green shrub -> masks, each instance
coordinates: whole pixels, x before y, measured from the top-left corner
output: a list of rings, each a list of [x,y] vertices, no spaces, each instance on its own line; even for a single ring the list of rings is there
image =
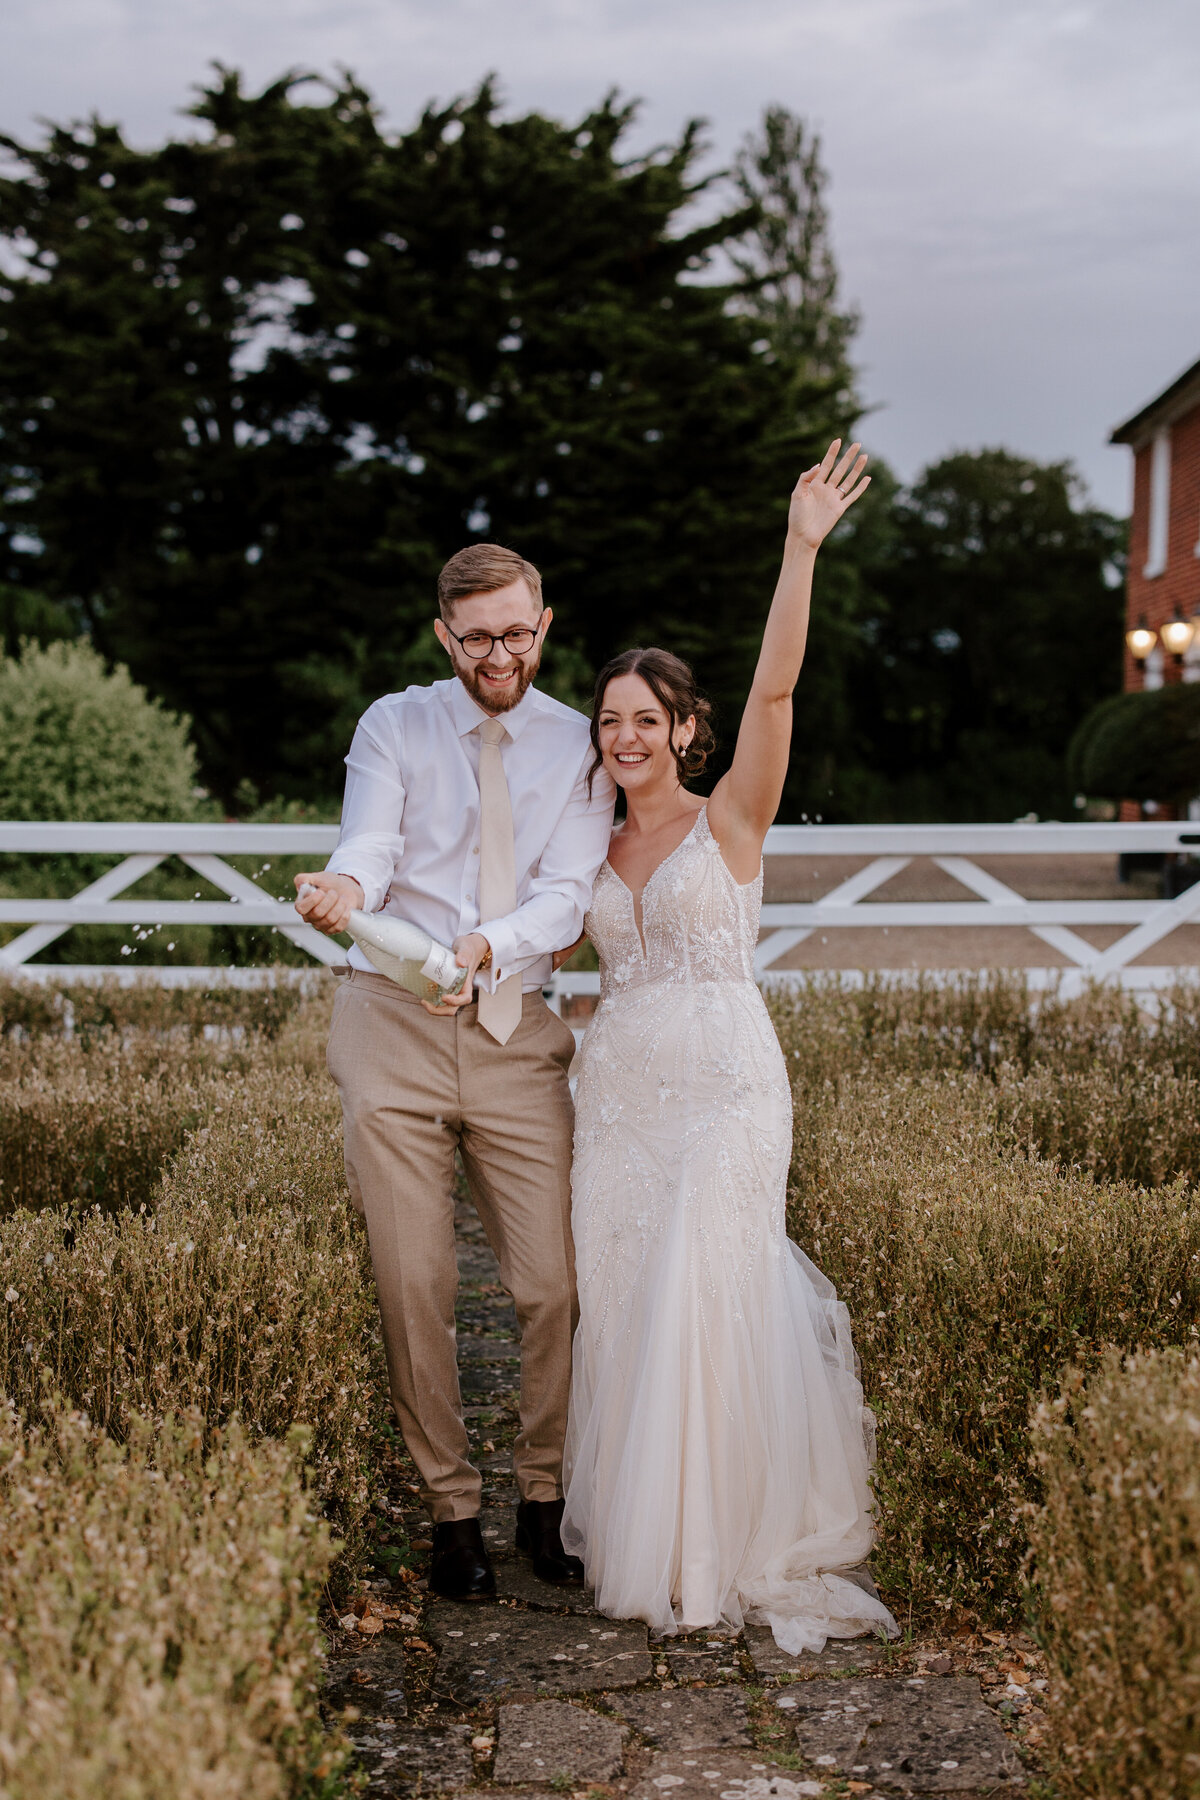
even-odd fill
[[[1187,1341],[1200,1323],[1200,1210],[1183,1182],[1152,1188],[1105,1182],[1012,1151],[995,1133],[995,1085],[978,1074],[898,1076],[873,1072],[797,1093],[796,1155],[789,1209],[789,1231],[834,1282],[850,1311],[867,1397],[878,1415],[879,1578],[895,1603],[921,1612],[961,1604],[997,1621],[1019,1615],[1026,1506],[1039,1492],[1029,1456],[1028,1419],[1032,1403],[1067,1363],[1094,1366],[1107,1346],[1162,1345]]]
[[[1086,793],[1116,799],[1187,799],[1200,788],[1200,697],[1188,683],[1173,683],[1159,689],[1115,694],[1100,702],[1082,721],[1067,750],[1068,783]]]
[[[136,685],[123,665],[110,671],[86,640],[24,646],[19,658],[0,658],[0,818],[39,820],[141,820],[189,818],[195,809],[196,760],[188,736],[188,721],[171,714]]]
[[[302,1443],[253,1445],[237,1423],[214,1436],[196,1414],[165,1418],[156,1426],[131,1417],[124,1448],[59,1404],[39,1425],[23,1425],[10,1407],[0,1413],[0,1790],[8,1800],[277,1800],[311,1793],[344,1761],[340,1744],[324,1739],[316,1709],[320,1654],[315,1607],[333,1552],[327,1529],[314,1515],[301,1478]]]
[[[1033,1433],[1045,1499],[1031,1523],[1044,1637],[1052,1678],[1048,1749],[1059,1791],[1090,1800],[1194,1800],[1200,1793],[1200,1366],[1194,1347],[1122,1358],[1113,1352],[1086,1382],[1072,1371],[1059,1398],[1038,1407]]]
[[[0,1222],[0,1255],[7,1292],[0,1310],[0,1388],[27,1414],[36,1406],[43,1367],[59,1392],[116,1437],[124,1437],[133,1417],[194,1408],[213,1432],[238,1413],[253,1436],[283,1438],[298,1422],[312,1428],[311,1467],[315,1495],[350,1532],[372,1501],[373,1444],[385,1392],[375,1301],[365,1238],[345,1194],[339,1109],[328,1079],[312,1081],[299,1069],[266,1064],[252,1069],[212,1105],[209,1118],[169,1167],[149,1209],[135,1213],[20,1211]]]
[[[102,821],[191,819],[197,813],[196,760],[188,735],[189,722],[168,712],[133,681],[124,666],[110,670],[85,638],[39,646],[26,642],[18,658],[0,658],[0,819]],[[0,859],[0,892],[9,897],[67,896],[74,893],[115,865],[117,856],[12,854]],[[135,928],[80,925],[42,951],[40,961],[119,962],[122,943],[136,935]],[[180,898],[178,878],[160,868],[139,883],[137,898],[166,892]],[[0,927],[0,941],[8,941],[24,928],[16,924]],[[148,943],[157,947],[162,933],[150,933]],[[168,935],[182,938],[196,928]],[[194,876],[184,892],[195,892]]]

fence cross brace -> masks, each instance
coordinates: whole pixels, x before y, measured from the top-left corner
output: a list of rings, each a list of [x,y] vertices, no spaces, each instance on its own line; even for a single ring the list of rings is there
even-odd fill
[[[74,901],[105,901],[126,890],[165,860],[165,855],[140,853],[130,856],[73,896]],[[0,948],[0,966],[19,967],[35,954],[69,930],[71,924],[35,924]]]

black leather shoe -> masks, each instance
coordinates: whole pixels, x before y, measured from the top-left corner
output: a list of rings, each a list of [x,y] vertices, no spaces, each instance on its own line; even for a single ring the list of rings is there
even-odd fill
[[[445,1598],[456,1600],[482,1600],[496,1597],[496,1586],[494,1574],[483,1540],[478,1517],[464,1520],[434,1523],[432,1533],[432,1554],[428,1582],[431,1591]]]
[[[517,1507],[516,1548],[532,1556],[534,1574],[543,1581],[559,1584],[583,1584],[584,1566],[581,1560],[566,1553],[562,1545],[560,1531],[565,1502],[560,1499],[555,1501],[521,1501]]]

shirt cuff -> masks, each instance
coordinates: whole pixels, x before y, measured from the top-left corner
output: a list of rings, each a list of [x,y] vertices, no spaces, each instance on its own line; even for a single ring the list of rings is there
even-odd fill
[[[509,967],[516,957],[515,936],[510,926],[503,919],[493,922],[481,923],[475,930],[486,939],[492,951],[492,961],[489,969],[483,972],[479,979],[490,991],[510,973],[516,972]]]
[[[362,910],[368,913],[377,912],[382,906],[387,892],[380,883],[371,881],[362,868],[340,863],[336,853],[326,865],[326,873],[345,875],[357,881],[364,894]]]

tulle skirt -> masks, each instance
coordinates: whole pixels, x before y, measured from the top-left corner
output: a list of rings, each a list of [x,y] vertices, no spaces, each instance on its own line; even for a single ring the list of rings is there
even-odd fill
[[[774,1033],[756,988],[741,982],[681,1006],[685,996],[660,984],[603,1004],[585,1043],[579,1082],[573,1216],[579,1265],[581,1318],[575,1344],[566,1462],[565,1547],[582,1558],[600,1610],[614,1617],[639,1618],[663,1635],[752,1619],[769,1624],[785,1652],[818,1651],[828,1639],[897,1630],[887,1607],[842,1572],[864,1562],[871,1545],[872,1416],[864,1407],[847,1314],[831,1284],[784,1232],[784,1195],[791,1134],[790,1092]]]

